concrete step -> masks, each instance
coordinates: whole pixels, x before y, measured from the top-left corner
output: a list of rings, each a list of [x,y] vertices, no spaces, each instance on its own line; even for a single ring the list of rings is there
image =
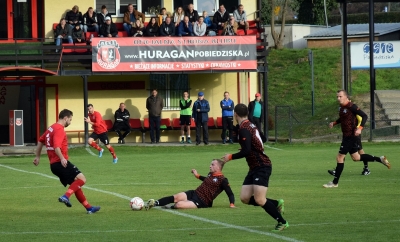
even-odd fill
[[[390,121],[390,125],[393,126],[400,126],[400,121]]]
[[[400,114],[400,107],[396,108],[389,108],[383,109],[384,113],[387,114]]]
[[[381,107],[384,109],[396,108],[400,109],[400,103],[396,102],[384,102],[386,103],[381,103]]]
[[[396,120],[400,121],[400,114],[394,114],[388,113],[390,114],[386,114],[387,118],[391,120]]]
[[[382,96],[383,97],[395,97],[400,98],[400,90],[376,90],[375,93],[378,97]]]
[[[392,103],[400,103],[400,97],[388,97],[378,96],[378,98],[381,104],[389,102]]]

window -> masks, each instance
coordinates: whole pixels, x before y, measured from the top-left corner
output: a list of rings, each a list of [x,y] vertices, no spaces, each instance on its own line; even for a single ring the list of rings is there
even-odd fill
[[[164,110],[180,110],[179,100],[181,99],[184,91],[189,91],[189,83],[187,74],[150,74],[150,96],[152,89],[157,89],[159,94],[164,100]]]
[[[223,4],[228,12],[231,13],[236,9],[239,4],[239,0],[173,0],[174,5],[174,9],[173,11],[168,9],[166,9],[172,13],[176,8],[181,6],[186,12],[187,6],[188,4],[193,3],[194,5],[194,9],[198,11],[199,15],[200,16],[201,16],[203,11],[207,11],[208,15],[209,16],[213,16],[216,11],[218,11],[219,5]]]
[[[122,17],[127,10],[128,3],[129,4],[133,4],[134,8],[143,13],[148,12],[148,8],[160,6],[160,9],[163,5],[163,0],[96,0],[96,12],[100,13],[101,9],[101,6],[104,5],[107,7],[108,12],[112,14],[113,16]]]

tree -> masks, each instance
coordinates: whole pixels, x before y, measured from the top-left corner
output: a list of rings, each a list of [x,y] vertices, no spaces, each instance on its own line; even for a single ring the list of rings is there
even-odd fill
[[[271,12],[273,12],[272,16],[271,17],[271,34],[274,41],[275,46],[273,47],[276,49],[283,49],[285,23],[287,10],[288,0],[283,0],[282,8],[278,5],[276,4],[276,0],[270,0],[271,4]],[[281,18],[282,22],[281,23],[281,27],[279,35],[275,30],[275,16],[279,16],[280,9],[282,9]]]
[[[299,12],[298,19],[299,23],[306,24],[318,25],[322,25],[326,24],[325,21],[324,0],[298,0],[299,4]],[[337,8],[337,2],[334,0],[326,0],[327,14],[334,8]]]

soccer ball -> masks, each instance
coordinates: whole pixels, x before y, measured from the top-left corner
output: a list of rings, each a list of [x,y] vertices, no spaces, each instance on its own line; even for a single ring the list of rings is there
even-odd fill
[[[144,206],[144,200],[143,202],[142,198],[138,197],[135,197],[130,200],[130,206],[132,210],[142,210],[142,209]]]

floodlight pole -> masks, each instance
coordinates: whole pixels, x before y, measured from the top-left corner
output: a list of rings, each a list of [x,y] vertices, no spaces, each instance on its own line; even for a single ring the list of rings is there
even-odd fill
[[[373,52],[374,48],[373,44],[374,38],[374,0],[369,0],[369,31],[370,61],[370,69],[369,67],[370,75],[370,139],[372,142],[372,130],[375,129],[375,118],[374,101],[375,97],[374,92],[376,89],[375,75],[374,60],[374,56]]]
[[[314,103],[315,103],[314,100],[315,100],[314,97],[314,67],[313,54],[312,50],[309,50],[309,63],[311,67],[311,94],[312,112],[312,116],[314,116],[314,108],[315,110]]]
[[[341,18],[342,26],[342,76],[342,89],[346,90],[347,92],[348,88],[348,72],[347,63],[348,61],[347,56],[348,52],[348,48],[347,39],[348,41],[347,34],[347,1],[345,1],[341,4],[342,10],[342,20]]]

